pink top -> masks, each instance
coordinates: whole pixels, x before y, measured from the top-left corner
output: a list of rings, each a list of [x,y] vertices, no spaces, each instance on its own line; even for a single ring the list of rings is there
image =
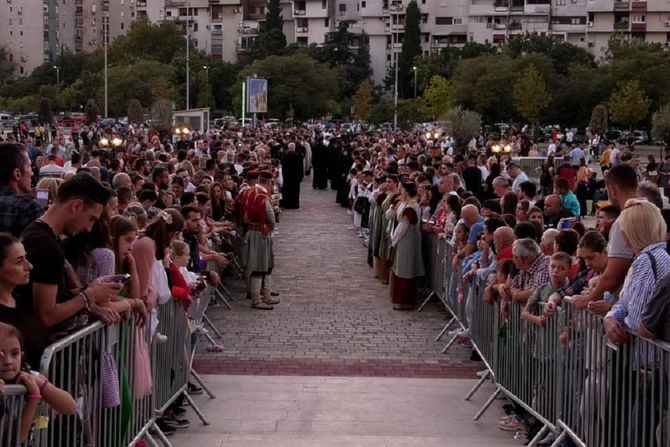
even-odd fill
[[[135,260],[138,275],[140,291],[140,297],[143,299],[147,296],[149,287],[152,280],[152,273],[153,267],[156,261],[156,246],[154,241],[148,237],[141,237],[133,244],[132,253]]]

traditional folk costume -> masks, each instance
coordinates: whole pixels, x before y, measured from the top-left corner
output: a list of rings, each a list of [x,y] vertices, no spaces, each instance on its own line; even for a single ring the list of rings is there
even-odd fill
[[[395,227],[391,235],[391,244],[395,248],[390,278],[391,285],[390,289],[394,309],[404,310],[413,309],[417,295],[417,289],[416,278],[420,277],[425,275],[424,266],[421,249],[421,235],[419,221],[421,210],[416,200],[412,200],[408,203],[402,202],[397,206]]]

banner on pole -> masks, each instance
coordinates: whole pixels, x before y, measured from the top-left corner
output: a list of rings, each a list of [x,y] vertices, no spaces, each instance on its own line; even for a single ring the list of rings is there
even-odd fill
[[[267,80],[259,78],[249,78],[247,87],[248,93],[248,113],[267,113]]]

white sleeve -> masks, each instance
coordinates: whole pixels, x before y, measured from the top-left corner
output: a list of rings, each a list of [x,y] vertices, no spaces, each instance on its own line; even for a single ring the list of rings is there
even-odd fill
[[[392,246],[396,246],[398,242],[405,234],[409,228],[409,223],[405,220],[401,220],[399,224],[396,227],[391,236]]]
[[[385,214],[385,218],[390,221],[391,220],[393,220],[394,216],[394,212],[395,212],[393,207],[389,207]]]

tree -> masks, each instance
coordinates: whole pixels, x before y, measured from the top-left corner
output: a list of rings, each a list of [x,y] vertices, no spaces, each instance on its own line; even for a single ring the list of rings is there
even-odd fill
[[[534,134],[534,128],[538,123],[542,112],[550,103],[551,97],[547,91],[546,85],[542,76],[532,64],[520,76],[514,86],[514,91],[515,105],[520,114],[532,124],[533,128],[533,136]]]
[[[237,79],[230,91],[232,98],[239,98],[241,93],[241,83],[249,76],[256,74],[260,77],[268,79],[268,116],[282,118],[286,117],[289,109],[293,108],[295,119],[309,119],[338,111],[338,95],[339,91],[338,80],[344,75],[341,68],[331,69],[327,66],[303,54],[296,54],[292,56],[271,56],[265,59],[255,62],[240,72]],[[238,115],[240,111],[240,105],[236,100],[233,105]]]
[[[129,99],[127,109],[127,114],[128,122],[131,123],[138,124],[144,122],[144,111],[141,103],[136,99]]]
[[[52,105],[50,99],[46,97],[42,97],[39,102],[38,111],[39,120],[43,123],[51,123],[53,118]]]
[[[533,53],[543,54],[549,57],[553,62],[554,68],[558,73],[562,74],[566,73],[571,64],[574,64],[594,68],[595,64],[593,56],[587,50],[568,43],[559,41],[551,35],[545,33],[527,32],[524,34],[512,35],[504,48],[504,53],[509,55],[514,58]]]
[[[153,127],[157,129],[162,135],[166,135],[170,133],[173,121],[173,104],[171,101],[164,99],[160,99],[153,103],[151,110],[151,115],[153,123]]]
[[[425,115],[432,118],[437,118],[443,113],[456,105],[455,93],[452,85],[449,80],[441,76],[436,75],[431,78],[429,86],[424,92],[419,102],[418,109]]]
[[[589,127],[592,132],[596,134],[603,135],[607,131],[608,127],[608,110],[606,105],[602,104],[598,104],[598,105],[594,107],[591,116]]]
[[[421,21],[421,13],[415,0],[412,0],[408,5],[405,12],[405,24],[404,37],[402,43],[402,48],[398,63],[398,78],[399,90],[403,97],[409,97],[413,91],[413,68],[416,58],[422,54],[420,25]]]
[[[442,117],[443,125],[447,130],[448,134],[453,137],[455,145],[456,152],[464,152],[467,145],[472,138],[478,136],[481,130],[482,119],[481,115],[473,111],[467,110],[459,106],[448,110]]]
[[[368,119],[372,111],[373,93],[373,85],[369,80],[365,80],[360,85],[354,96],[354,108],[356,119],[364,121]]]
[[[286,37],[283,32],[283,19],[281,13],[281,7],[280,0],[270,0],[268,1],[265,25],[258,35],[254,42],[252,49],[252,55],[255,60],[260,60],[272,55],[280,55],[286,47]]]
[[[651,101],[647,96],[645,92],[640,86],[638,81],[628,81],[621,89],[614,93],[610,99],[610,110],[613,121],[626,126],[631,130],[633,125],[645,119],[648,114]]]
[[[94,99],[90,98],[92,99],[88,99],[84,109],[86,117],[88,123],[96,123],[98,118],[98,113],[99,113],[97,104]]]
[[[670,145],[670,104],[665,104],[656,112],[652,115],[652,137],[654,141],[663,141],[666,145]]]
[[[169,21],[162,21],[157,24],[151,24],[146,17],[140,17],[131,26],[127,33],[116,38],[110,45],[108,50],[109,60],[111,65],[126,64],[141,60],[153,60],[165,64],[171,63],[177,53],[184,50],[185,40],[183,34],[175,24]]]

